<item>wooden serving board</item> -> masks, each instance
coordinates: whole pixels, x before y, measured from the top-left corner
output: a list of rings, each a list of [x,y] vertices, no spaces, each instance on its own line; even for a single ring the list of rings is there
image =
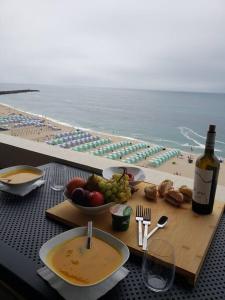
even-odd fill
[[[112,234],[124,242],[129,247],[130,251],[138,254],[142,254],[142,249],[138,246],[137,239],[137,224],[135,218],[136,205],[141,204],[145,207],[151,207],[152,220],[150,230],[155,227],[160,216],[164,215],[168,216],[168,223],[166,227],[157,231],[153,237],[160,238],[168,240],[173,246],[175,250],[176,268],[176,272],[184,276],[191,285],[195,284],[208,249],[215,232],[220,219],[224,211],[224,202],[215,201],[213,213],[210,215],[203,216],[193,213],[191,209],[191,204],[186,204],[181,208],[177,208],[172,206],[159,197],[157,203],[148,201],[144,196],[144,188],[147,183],[141,183],[138,190],[129,201],[129,205],[133,208],[133,213],[131,217],[129,229],[124,232],[117,232],[112,230],[112,219],[109,212],[101,215],[93,216],[88,216],[83,214],[67,200],[51,208],[46,211],[47,216],[70,226],[86,226],[88,221],[92,218],[94,226]]]

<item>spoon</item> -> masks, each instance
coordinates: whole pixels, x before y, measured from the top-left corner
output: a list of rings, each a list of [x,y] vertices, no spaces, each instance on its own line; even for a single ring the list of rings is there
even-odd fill
[[[158,229],[163,228],[164,228],[168,221],[168,217],[166,216],[161,216],[158,221],[157,226],[151,231],[150,232],[147,236],[147,241]],[[144,246],[143,244],[143,250],[147,250],[147,242]]]
[[[86,248],[89,249],[91,249],[92,233],[92,221],[88,221],[88,231],[87,240],[87,244]]]

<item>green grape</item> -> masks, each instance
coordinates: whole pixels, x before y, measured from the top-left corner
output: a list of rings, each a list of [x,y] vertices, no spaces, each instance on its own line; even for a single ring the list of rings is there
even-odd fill
[[[106,182],[106,188],[107,190],[111,190],[112,189],[112,185],[109,181],[107,184]]]
[[[118,190],[118,188],[116,187],[112,187],[112,193],[117,194]]]
[[[117,188],[118,183],[115,181],[113,181],[112,184],[112,188]]]
[[[126,193],[125,192],[121,192],[117,195],[122,199],[126,197]]]
[[[104,182],[102,181],[100,182],[98,183],[100,184],[98,184],[101,191],[104,191],[105,190],[105,186],[106,186]]]
[[[105,197],[107,197],[107,198],[111,196],[112,195],[112,191],[111,190],[107,190],[105,193]]]

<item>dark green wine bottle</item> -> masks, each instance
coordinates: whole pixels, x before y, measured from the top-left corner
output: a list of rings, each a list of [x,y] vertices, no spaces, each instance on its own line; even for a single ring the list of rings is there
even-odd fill
[[[209,125],[205,147],[205,151],[203,155],[199,157],[196,161],[193,192],[192,209],[193,211],[199,214],[211,214],[213,209],[215,195],[216,191],[218,175],[219,174],[220,162],[214,154],[215,139],[216,133],[215,128],[216,130],[216,125]]]

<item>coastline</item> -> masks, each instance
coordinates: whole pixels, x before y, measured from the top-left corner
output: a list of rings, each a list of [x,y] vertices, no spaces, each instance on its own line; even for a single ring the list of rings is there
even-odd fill
[[[24,116],[37,118],[41,120],[45,126],[37,128],[33,126],[29,126],[25,127],[1,131],[0,133],[10,135],[16,136],[41,143],[45,143],[46,141],[51,139],[57,134],[61,132],[69,132],[78,129],[88,132],[94,136],[98,136],[101,138],[110,138],[114,144],[121,141],[129,141],[134,144],[139,143],[149,143],[152,147],[156,145],[142,140],[129,137],[111,134],[111,133],[95,131],[91,129],[87,128],[80,127],[76,127],[64,122],[61,122],[50,117],[25,111],[6,104],[0,102],[0,116],[6,116],[12,114],[19,114]],[[168,173],[179,176],[183,176],[193,178],[194,172],[195,160],[200,155],[193,152],[180,151],[182,155],[178,155],[170,159],[162,164],[156,168],[150,166],[149,161],[152,157],[152,156],[142,160],[141,161],[130,165],[135,165],[147,168],[151,168]],[[220,172],[219,176],[218,183],[225,186],[225,164],[224,162],[220,164]],[[193,162],[189,164],[188,159],[191,155]],[[170,150],[171,148],[165,146],[166,150]],[[73,151],[70,149],[63,149],[66,151]],[[162,153],[157,153],[156,156]],[[115,164],[116,166],[116,159]]]

